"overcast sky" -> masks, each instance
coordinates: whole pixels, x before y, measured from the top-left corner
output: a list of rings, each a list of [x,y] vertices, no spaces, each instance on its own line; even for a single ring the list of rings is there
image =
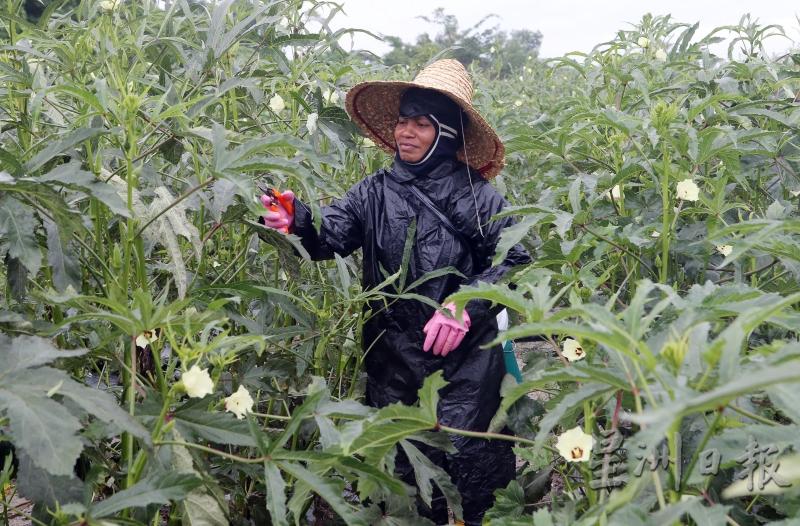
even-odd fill
[[[669,0],[606,0],[601,2],[588,0],[553,0],[547,1],[521,0],[336,0],[342,2],[346,14],[337,16],[334,26],[366,29],[375,33],[395,35],[413,43],[417,34],[425,32],[435,33],[437,28],[415,17],[429,14],[437,7],[443,7],[447,13],[456,15],[462,28],[470,27],[489,14],[499,15],[495,22],[503,29],[524,29],[539,30],[543,36],[541,57],[559,56],[571,51],[589,51],[594,45],[612,39],[618,29],[628,29],[646,13],[671,14],[677,22],[701,22],[696,37],[704,35],[717,26],[736,24],[744,13],[749,13],[763,24],[781,24],[794,42],[777,37],[768,40],[768,51],[775,53],[797,46],[800,39],[800,1],[782,0]],[[369,36],[356,36],[355,46],[381,54],[389,48]]]

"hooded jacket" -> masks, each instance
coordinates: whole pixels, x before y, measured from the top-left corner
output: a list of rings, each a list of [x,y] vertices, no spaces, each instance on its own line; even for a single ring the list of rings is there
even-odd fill
[[[476,170],[471,170],[471,181],[465,165],[453,159],[444,161],[426,175],[413,175],[396,160],[391,169],[380,170],[353,186],[342,198],[323,208],[320,232],[315,230],[309,208],[298,201],[295,211],[294,233],[301,237],[303,246],[314,260],[333,258],[334,253],[344,257],[360,248],[363,252],[362,285],[372,289],[401,268],[405,243],[412,221],[417,223],[406,283],[410,284],[432,271],[452,266],[465,277],[452,273],[438,276],[423,282],[413,292],[424,295],[440,304],[462,285],[497,281],[512,267],[530,262],[530,257],[521,245],[513,246],[502,263],[493,267],[491,263],[502,229],[514,223],[510,217],[490,221],[507,203]],[[367,403],[379,408],[397,401],[412,405],[417,399],[417,392],[428,375],[441,368],[449,385],[440,392],[439,417],[442,424],[464,429],[485,431],[499,404],[499,386],[505,371],[501,346],[480,349],[498,334],[495,316],[500,307],[491,310],[489,301],[473,300],[465,306],[473,323],[460,345],[443,358],[422,350],[424,339],[423,327],[434,313],[434,308],[417,300],[403,299],[391,303],[386,309],[382,302],[369,305],[374,314],[364,325],[363,334],[367,379]],[[446,215],[471,246],[467,247],[441,223],[434,213],[409,191],[408,185],[415,185]]]

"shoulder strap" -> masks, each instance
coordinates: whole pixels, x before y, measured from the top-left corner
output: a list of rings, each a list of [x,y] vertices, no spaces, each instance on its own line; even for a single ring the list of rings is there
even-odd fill
[[[431,211],[445,228],[452,234],[467,251],[474,265],[476,261],[472,245],[467,238],[452,222],[447,215],[420,190],[412,182],[404,183],[397,180],[393,177],[390,169],[385,172],[385,180],[389,185],[393,186],[399,191],[404,194],[411,193],[420,203]]]
[[[469,252],[471,255],[472,249],[471,245],[466,238],[453,224],[440,208],[433,203],[425,194],[412,184],[404,185],[403,186],[407,187],[416,198],[432,212],[440,221],[459,241]]]

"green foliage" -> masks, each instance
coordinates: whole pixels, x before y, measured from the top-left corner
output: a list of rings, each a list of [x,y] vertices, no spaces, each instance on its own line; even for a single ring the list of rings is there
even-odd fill
[[[341,107],[344,89],[375,74],[375,66],[337,46],[341,32],[306,27],[333,7],[326,2],[101,2],[50,2],[34,22],[19,0],[0,7],[0,246],[6,286],[0,297],[0,426],[17,450],[17,490],[36,504],[35,516],[44,523],[115,521],[147,525],[165,516],[168,524],[295,523],[340,519],[350,524],[428,524],[416,515],[416,492],[392,473],[398,447],[410,457],[423,501],[439,486],[458,516],[461,497],[441,471],[418,452],[417,442],[452,451],[453,446],[437,422],[438,392],[446,383],[440,373],[427,378],[416,406],[392,405],[378,410],[362,405],[361,327],[371,316],[400,298],[432,302],[415,294],[403,268],[372,291],[358,287],[359,255],[318,264],[296,256],[304,253],[296,237],[266,231],[257,223],[259,187],[293,188],[314,211],[387,160],[355,133]],[[507,144],[508,168],[494,181],[520,222],[503,234],[494,262],[520,241],[536,258],[502,283],[464,288],[451,297],[460,306],[477,297],[508,307],[517,322],[502,338],[542,337],[541,355],[529,358],[522,384],[507,383],[490,434],[509,425],[519,436],[484,434],[488,438],[514,440],[524,465],[518,480],[499,492],[491,524],[753,524],[793,517],[799,504],[794,487],[756,495],[734,481],[750,438],[772,446],[792,482],[798,441],[798,276],[798,55],[766,58],[761,42],[781,30],[748,19],[697,38],[697,26],[651,16],[592,51],[542,62],[536,58],[541,35],[528,31],[505,33],[483,24],[462,31],[452,16],[436,10],[432,19],[442,31],[411,46],[394,39],[387,62],[417,67],[445,52],[475,67],[476,100]],[[590,486],[597,477],[584,463],[567,462],[554,448],[556,436],[575,426],[595,436],[594,461],[603,431],[617,429],[628,443],[627,485],[612,492]],[[669,468],[635,477],[637,444],[653,446],[665,441]],[[716,447],[724,456],[718,475],[703,474],[700,451]],[[255,401],[240,419],[226,408],[241,385]],[[208,375],[212,393],[190,396],[190,370]],[[577,339],[584,353],[579,362],[563,348],[566,338]],[[734,36],[726,58],[712,52],[724,33]],[[689,178],[697,187],[697,200],[681,186]],[[0,481],[11,481],[9,464]]]
[[[500,253],[520,240],[535,250],[537,261],[514,275],[515,290],[503,285],[468,287],[450,297],[461,305],[474,298],[486,298],[516,311],[521,322],[496,339],[542,337],[552,351],[525,370],[523,384],[508,386],[493,428],[503,428],[510,406],[532,391],[549,391],[545,414],[536,419],[537,433],[525,458],[546,454],[566,485],[565,495],[554,495],[548,524],[661,523],[721,524],[730,518],[762,523],[765,516],[782,516],[797,503],[794,489],[778,489],[755,500],[737,484],[735,491],[722,492],[744,469],[740,459],[754,435],[763,447],[773,446],[787,480],[793,480],[790,457],[781,457],[797,441],[781,438],[793,428],[796,411],[785,397],[798,383],[798,266],[795,252],[799,155],[796,132],[798,86],[793,55],[768,59],[761,48],[762,38],[781,29],[757,26],[747,19],[695,41],[696,25],[677,24],[667,17],[645,17],[640,25],[586,54],[575,53],[539,66],[535,87],[514,81],[483,96],[510,137],[506,144],[512,160],[502,182],[519,205],[503,213],[520,215],[518,225],[504,232]],[[621,431],[628,454],[627,486],[611,491],[590,485],[601,482],[601,471],[587,469],[602,461],[601,433],[611,428]],[[570,463],[545,449],[552,437],[576,425],[596,437],[590,464]],[[519,507],[528,502],[511,486],[499,496],[493,517],[512,514],[527,525],[546,519]],[[633,475],[638,455],[665,444],[670,466],[639,478]],[[711,448],[721,452],[723,469],[713,475],[699,471],[701,451]],[[722,30],[736,36],[727,58],[714,56],[707,46],[721,40]],[[578,362],[563,346],[567,338],[578,340],[584,353]],[[687,179],[698,186],[697,198],[680,190]],[[757,436],[754,423],[764,428]]]

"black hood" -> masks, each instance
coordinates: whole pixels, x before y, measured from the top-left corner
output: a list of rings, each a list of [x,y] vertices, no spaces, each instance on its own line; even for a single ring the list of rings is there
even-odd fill
[[[463,131],[466,127],[468,122],[461,108],[451,99],[445,95],[435,90],[419,88],[410,88],[402,94],[399,110],[399,117],[410,118],[423,116],[429,119],[436,129],[436,135],[431,145],[421,160],[415,163],[409,163],[401,160],[398,152],[395,156],[396,162],[409,172],[415,175],[426,175],[443,161],[455,159],[457,151],[463,145]]]

